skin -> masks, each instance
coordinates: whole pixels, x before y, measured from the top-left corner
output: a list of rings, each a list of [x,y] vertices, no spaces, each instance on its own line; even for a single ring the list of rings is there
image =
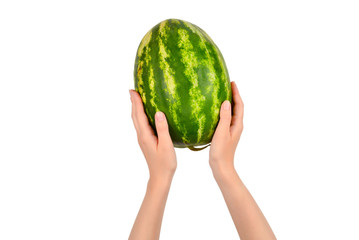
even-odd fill
[[[243,129],[243,112],[244,108],[243,103],[238,91],[236,84],[232,81],[233,104],[233,115],[231,105],[229,101],[223,101],[220,112],[220,120],[212,140],[209,155],[209,164],[215,179],[221,191],[241,240],[276,239],[276,238],[263,214],[248,190],[237,173],[234,166],[234,159],[235,151]],[[159,137],[157,137],[150,126],[144,111],[142,101],[138,93],[134,90],[130,90],[132,106],[132,118],[137,134],[138,142],[148,164],[150,175],[147,186],[147,190],[142,204],[130,234],[129,239],[134,240],[159,239],[162,220],[168,194],[177,164],[175,152],[168,130],[168,126],[165,115],[158,111],[155,116],[156,128]]]
[[[155,134],[149,123],[144,111],[142,100],[136,91],[130,90],[132,106],[132,118],[137,134],[138,142],[146,160],[149,170],[149,178],[147,186],[147,190],[143,201],[129,237],[132,240],[146,240],[159,239],[162,220],[167,198],[171,184],[177,165],[176,156],[173,144],[168,131],[168,127],[165,115],[161,112],[157,112],[155,116],[155,121],[158,138]]]

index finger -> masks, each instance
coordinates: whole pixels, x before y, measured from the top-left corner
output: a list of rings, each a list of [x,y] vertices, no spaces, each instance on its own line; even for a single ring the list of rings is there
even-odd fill
[[[149,123],[148,119],[145,113],[142,100],[138,92],[137,92],[133,90],[129,90],[131,91],[132,103],[132,115],[134,123],[136,130],[139,135],[155,135],[153,130]]]

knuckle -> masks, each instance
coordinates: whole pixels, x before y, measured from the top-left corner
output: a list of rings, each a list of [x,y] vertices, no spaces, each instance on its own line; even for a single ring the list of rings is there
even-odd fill
[[[238,132],[240,135],[243,131],[243,125],[240,125],[238,128]]]
[[[225,121],[227,121],[231,120],[232,115],[231,117],[230,113],[226,113],[228,114],[221,114],[223,115],[219,117]]]
[[[135,111],[132,111],[131,113],[131,117],[133,120],[136,119],[137,116]]]
[[[240,125],[239,130],[240,134],[243,130],[243,125]]]
[[[140,136],[139,135],[138,140],[139,145],[144,146],[148,145],[148,144],[150,140],[148,136]]]
[[[146,143],[144,139],[142,138],[138,138],[138,143],[141,147],[146,145]]]
[[[156,130],[161,132],[165,132],[168,131],[168,126],[166,122],[162,122],[160,123],[156,123]]]
[[[155,126],[157,131],[161,131],[165,128],[164,127],[162,123],[156,122]]]

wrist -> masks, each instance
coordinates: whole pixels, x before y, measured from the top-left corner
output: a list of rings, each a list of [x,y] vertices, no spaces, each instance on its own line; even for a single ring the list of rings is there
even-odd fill
[[[172,180],[173,176],[160,177],[156,176],[150,176],[149,180],[148,181],[148,188],[155,189],[166,189],[170,187],[171,185]]]
[[[209,163],[209,164],[214,175],[215,174],[223,174],[235,171],[234,164],[234,159],[232,158],[219,158],[221,159],[211,158],[210,156]]]
[[[217,182],[221,182],[232,179],[235,177],[238,177],[238,175],[233,164],[229,164],[227,165],[221,164],[223,165],[211,165],[212,173],[214,177]]]

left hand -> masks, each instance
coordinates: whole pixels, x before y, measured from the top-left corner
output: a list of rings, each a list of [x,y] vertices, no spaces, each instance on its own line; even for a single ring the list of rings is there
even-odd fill
[[[177,165],[175,150],[169,132],[166,118],[163,112],[156,112],[155,117],[156,130],[158,136],[156,136],[148,121],[148,119],[144,111],[142,100],[138,92],[134,90],[130,90],[130,93],[132,105],[132,118],[137,134],[138,142],[148,165],[150,176],[150,180],[159,181],[171,180],[175,172]]]
[[[223,102],[220,111],[220,119],[216,130],[213,137],[211,144],[209,158],[209,162],[212,170],[214,174],[226,172],[226,173],[235,171],[234,166],[234,157],[235,151],[243,130],[243,118],[244,106],[237,87],[233,81],[231,84],[232,89],[233,103],[234,103],[233,110],[233,116],[231,110],[231,105],[229,101]]]

